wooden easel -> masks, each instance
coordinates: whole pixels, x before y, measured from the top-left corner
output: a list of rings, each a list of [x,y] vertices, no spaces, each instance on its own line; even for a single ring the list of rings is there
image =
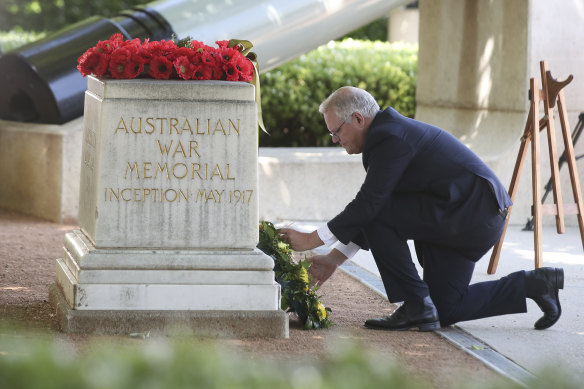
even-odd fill
[[[564,95],[562,89],[573,80],[572,74],[563,82],[555,80],[552,76],[545,61],[541,61],[540,66],[542,81],[542,87],[540,91],[537,78],[531,78],[529,91],[530,107],[527,120],[509,189],[509,195],[513,201],[517,191],[517,187],[530,141],[531,143],[533,208],[533,218],[535,261],[535,269],[543,266],[542,251],[542,215],[547,214],[555,215],[558,235],[565,232],[564,221],[564,213],[577,215],[582,243],[584,248],[584,220],[583,216],[584,208],[577,169]],[[574,202],[570,204],[563,204],[560,183],[555,134],[553,109],[557,102],[567,162],[569,170]],[[546,127],[547,130],[554,204],[542,205],[541,195],[540,142],[538,133]],[[495,274],[509,219],[510,207],[502,235],[493,249],[488,269],[489,274]],[[544,117],[539,119],[540,100],[543,104],[544,110]]]

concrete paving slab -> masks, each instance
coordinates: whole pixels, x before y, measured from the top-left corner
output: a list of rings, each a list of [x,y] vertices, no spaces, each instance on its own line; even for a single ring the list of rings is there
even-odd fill
[[[565,272],[565,287],[560,293],[562,308],[562,317],[553,327],[542,331],[535,330],[532,326],[541,315],[541,311],[533,301],[528,300],[528,312],[524,314],[507,315],[460,323],[457,326],[525,369],[537,375],[544,367],[553,368],[573,376],[580,381],[584,380],[584,303],[584,252],[578,227],[567,227],[565,234],[557,234],[554,225],[543,227],[543,258],[544,266],[563,267]],[[530,270],[534,268],[533,232],[523,230],[523,225],[510,225],[507,231],[496,274],[488,275],[487,270],[491,252],[487,253],[477,264],[473,277],[472,282],[494,280],[518,270]],[[366,284],[375,284],[375,277],[379,278],[379,273],[370,252],[361,250],[352,260],[352,266],[356,265],[369,272]],[[296,221],[292,227],[308,231],[323,226],[324,222],[305,222]],[[328,252],[325,247],[314,250],[318,253]],[[413,254],[413,245],[409,245]]]
[[[545,226],[543,230],[543,266],[562,267],[565,273],[565,287],[560,293],[560,299],[562,306],[562,318],[552,327],[543,331],[533,330],[533,324],[541,316],[541,312],[533,300],[528,300],[528,313],[502,316],[461,323],[458,326],[489,345],[528,370],[534,372],[540,371],[544,366],[564,369],[584,381],[584,305],[584,254],[578,228],[568,227],[565,234],[557,235],[554,226]],[[533,232],[522,231],[522,226],[509,226],[496,275],[488,275],[486,271],[490,257],[490,253],[478,263],[473,278],[474,283],[498,278],[514,271],[534,268],[533,255]]]

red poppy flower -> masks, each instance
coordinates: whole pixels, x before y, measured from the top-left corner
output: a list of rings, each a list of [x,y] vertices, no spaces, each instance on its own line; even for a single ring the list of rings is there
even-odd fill
[[[105,74],[108,68],[109,60],[109,56],[101,52],[97,47],[94,47],[89,49],[83,54],[78,58],[78,64],[77,68],[83,76],[86,76],[92,74],[99,77]]]
[[[111,41],[107,40],[108,41],[99,41],[95,47],[105,54],[110,55],[117,47],[113,46]]]
[[[199,54],[201,62],[206,64],[209,65],[214,65],[215,61],[215,59],[213,55],[213,51],[211,50],[207,51],[201,52]]]
[[[156,79],[169,79],[172,73],[173,68],[173,64],[166,57],[162,56],[154,56],[150,62],[148,73],[151,76]]]
[[[139,39],[137,38],[134,39],[130,41],[125,41],[122,46],[123,47],[127,48],[133,52],[136,53],[140,52],[142,49],[142,45]]]
[[[238,55],[240,56],[241,54],[237,49],[224,47],[225,48],[219,48],[218,51],[218,56],[221,60],[223,64],[230,62],[235,56],[235,59]]]
[[[135,78],[139,76],[144,70],[144,66],[145,62],[142,56],[141,51],[141,45],[139,39],[135,39],[127,43],[127,45],[123,47],[130,53],[129,58],[128,64],[130,76],[129,78]]]
[[[83,76],[91,74],[98,76],[109,76],[115,78],[135,78],[141,75],[146,67],[148,76],[158,79],[180,78],[184,79],[207,80],[211,79],[235,81],[251,81],[253,77],[253,65],[237,48],[228,48],[229,40],[216,41],[217,47],[208,46],[199,41],[192,40],[189,45],[178,47],[174,41],[170,40],[152,41],[145,39],[142,43],[139,39],[125,40],[124,36],[118,33],[111,36],[109,40],[99,41],[96,46],[88,50],[78,58],[78,69]]]
[[[253,78],[253,65],[250,60],[242,56],[241,56],[236,65],[238,69],[240,72],[240,77],[239,81],[242,81],[251,82]]]
[[[120,33],[114,33],[116,34],[112,34],[109,39],[111,41],[116,41],[123,42],[124,40],[124,36]]]
[[[164,56],[168,56],[172,54],[177,48],[173,41],[168,41],[163,40],[159,41],[154,41],[145,43],[142,47],[143,57],[150,59],[157,57]]]
[[[205,64],[201,64],[197,66],[196,65],[193,74],[192,79],[197,80],[209,80],[213,79],[213,68],[215,67]]]
[[[111,54],[115,50],[123,45],[124,41],[124,37],[121,33],[117,33],[110,36],[109,40],[103,41],[99,41],[96,46],[98,48],[105,54]]]
[[[173,58],[172,57],[177,49],[178,49],[175,42],[171,40],[172,41],[167,41],[163,40],[159,43],[161,43],[160,47],[163,52],[162,55],[169,57]]]
[[[191,63],[190,59],[186,56],[181,56],[176,59],[173,63],[175,69],[178,76],[185,80],[192,79],[195,71],[195,65]]]
[[[191,42],[192,50],[196,52],[207,52],[213,49],[213,48],[207,45],[202,42],[196,40],[192,40]]]
[[[126,48],[122,47],[117,49],[112,53],[108,67],[110,75],[114,78],[123,79],[136,78],[143,70],[143,64],[140,59],[129,50]]]
[[[145,42],[142,47],[142,56],[147,59],[149,59],[155,56],[162,55],[162,51],[160,48],[160,42],[155,41],[153,42],[148,41],[150,42]]]
[[[170,61],[174,63],[175,60],[181,57],[186,57],[190,62],[192,58],[193,58],[195,54],[191,48],[185,47],[176,47],[176,49],[171,53],[167,55],[167,57]]]
[[[236,65],[237,64],[233,62],[229,62],[225,64],[224,64],[222,68],[225,73],[226,80],[229,81],[239,81],[240,76],[240,72]]]

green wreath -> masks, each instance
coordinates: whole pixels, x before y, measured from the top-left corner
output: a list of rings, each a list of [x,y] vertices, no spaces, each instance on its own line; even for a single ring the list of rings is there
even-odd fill
[[[305,329],[327,328],[332,324],[328,317],[331,310],[327,308],[319,301],[319,297],[316,293],[318,287],[311,285],[311,277],[307,271],[311,264],[306,260],[295,263],[292,259],[292,250],[289,244],[282,241],[278,230],[271,222],[261,221],[259,227],[259,243],[257,247],[272,258],[275,264],[274,269],[276,281],[281,285],[281,307],[284,311],[296,313]]]

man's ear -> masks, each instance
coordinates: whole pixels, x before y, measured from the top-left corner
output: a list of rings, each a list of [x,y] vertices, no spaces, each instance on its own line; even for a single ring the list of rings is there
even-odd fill
[[[364,118],[361,113],[357,112],[354,112],[355,118],[356,116],[357,122],[360,126],[361,125],[364,123]]]

